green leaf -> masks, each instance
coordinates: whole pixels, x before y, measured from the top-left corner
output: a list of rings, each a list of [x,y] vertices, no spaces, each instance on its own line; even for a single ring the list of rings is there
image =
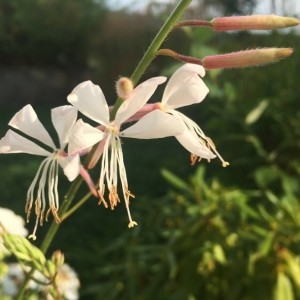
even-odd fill
[[[219,263],[224,264],[226,263],[226,259],[225,254],[221,245],[219,244],[215,244],[213,247],[213,253],[215,258]]]
[[[276,285],[274,289],[273,300],[294,300],[294,296],[291,282],[284,272],[280,271],[279,271],[277,275],[277,278]]]
[[[245,123],[248,125],[250,125],[256,122],[262,115],[268,106],[269,104],[270,103],[266,100],[264,100],[260,102],[253,110],[248,113],[245,119]]]
[[[175,175],[169,171],[165,169],[162,169],[161,173],[164,178],[171,184],[177,188],[187,191],[190,191],[190,188],[188,184]]]

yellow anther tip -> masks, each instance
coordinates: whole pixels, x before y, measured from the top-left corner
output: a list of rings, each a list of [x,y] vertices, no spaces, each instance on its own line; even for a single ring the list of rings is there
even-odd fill
[[[131,228],[138,225],[137,222],[133,221],[130,221],[128,225],[128,228]]]

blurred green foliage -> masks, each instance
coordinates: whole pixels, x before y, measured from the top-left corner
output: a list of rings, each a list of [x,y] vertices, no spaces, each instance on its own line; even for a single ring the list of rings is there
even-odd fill
[[[239,300],[268,299],[279,300],[300,299],[300,190],[299,186],[300,164],[300,113],[299,98],[300,41],[298,32],[273,32],[269,34],[247,33],[213,33],[206,29],[192,29],[172,33],[166,43],[169,48],[198,57],[213,54],[258,47],[292,46],[295,50],[293,57],[274,65],[251,69],[207,72],[205,80],[210,89],[209,96],[199,105],[183,110],[198,123],[207,135],[213,139],[219,151],[231,165],[223,169],[218,161],[202,162],[195,169],[189,166],[188,154],[172,138],[161,141],[124,141],[125,160],[131,190],[138,196],[131,204],[131,211],[140,226],[128,231],[125,210],[121,205],[113,212],[97,206],[97,199],[92,199],[64,223],[51,250],[60,249],[66,254],[66,261],[76,269],[82,282],[81,299],[97,300],[104,299],[172,299]],[[119,11],[109,15],[102,1],[24,1],[9,0],[0,2],[0,50],[7,62],[18,64],[59,64],[65,67],[75,64],[90,68],[96,72],[106,88],[121,74],[132,70],[161,23],[160,15],[147,18]],[[21,213],[25,199],[25,193],[39,163],[38,158],[21,156],[1,157],[1,169],[5,171],[0,181],[1,203]],[[151,66],[146,76],[174,70],[174,62],[167,58],[158,58]],[[6,121],[15,113],[4,109],[1,114],[1,129],[4,134],[7,127]],[[63,192],[67,189],[66,181],[61,180],[60,185]],[[79,193],[87,192],[84,185]],[[49,111],[42,111],[42,115],[49,115]],[[43,237],[43,229],[38,233]]]

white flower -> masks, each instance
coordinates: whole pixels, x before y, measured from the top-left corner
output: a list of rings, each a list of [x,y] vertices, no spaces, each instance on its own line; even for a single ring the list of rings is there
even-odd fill
[[[57,275],[55,279],[59,295],[63,297],[63,299],[68,300],[75,300],[79,299],[79,293],[78,291],[80,286],[80,282],[76,273],[68,264],[63,264],[59,269],[57,273]],[[54,300],[54,298],[48,293],[46,293],[47,297],[47,300]]]
[[[202,66],[193,64],[185,64],[176,71],[174,73],[169,80],[166,86],[160,105],[161,110],[178,118],[186,129],[181,133],[175,136],[177,139],[191,154],[192,165],[199,159],[204,158],[208,160],[215,158],[215,154],[221,159],[223,167],[224,166],[228,165],[218,153],[211,139],[207,137],[196,123],[180,112],[175,109],[200,102],[205,98],[209,91],[205,84],[199,76],[204,77],[205,73],[205,70]],[[147,115],[154,114],[154,111]]]
[[[196,123],[181,113],[175,110],[177,108],[201,102],[205,98],[209,91],[206,85],[200,77],[204,77],[205,73],[205,70],[202,66],[193,64],[186,64],[181,67],[173,74],[168,82],[163,95],[161,103],[162,109],[166,112],[178,117],[186,125],[186,130],[181,134],[176,136],[177,140],[192,154],[192,163],[194,163],[197,157],[209,160],[215,157],[215,153],[220,159],[225,167],[227,164],[219,154],[210,138],[206,137],[204,133]]]
[[[9,264],[8,265],[8,269],[7,273],[3,276],[1,283],[1,285],[4,295],[9,296],[13,296],[17,295],[18,291],[24,280],[25,276],[24,272],[20,264],[16,263],[11,263]]]
[[[60,147],[57,148],[50,136],[38,118],[31,105],[26,105],[12,118],[8,125],[28,136],[29,138],[24,137],[18,133],[10,129],[0,141],[0,154],[21,153],[25,153],[42,156],[46,157],[41,164],[28,190],[26,206],[27,222],[29,221],[30,213],[34,202],[34,208],[36,215],[36,222],[33,234],[29,236],[34,239],[36,238],[35,232],[39,223],[42,225],[46,213],[46,219],[51,211],[57,222],[60,221],[58,214],[59,204],[59,199],[57,187],[58,183],[58,164],[62,167],[65,174],[70,181],[74,180],[80,172],[80,162],[79,155],[75,154],[71,156],[67,155],[64,150],[69,140],[70,131],[75,123],[77,116],[77,110],[73,107],[69,105],[57,107],[51,110],[51,119],[59,138]],[[48,198],[49,207],[46,212],[46,199]],[[31,140],[36,140],[45,147],[42,147]]]
[[[3,244],[1,237],[1,232],[3,231],[2,226],[7,232],[15,235],[24,237],[27,236],[28,232],[26,228],[24,227],[25,223],[22,217],[18,215],[15,214],[12,210],[5,208],[0,207],[0,223],[2,227],[1,226],[0,229],[0,254],[2,253],[6,253],[7,251]]]
[[[76,273],[68,264],[64,264],[57,270],[57,274],[55,278],[55,288],[60,297],[59,299],[71,300],[75,300],[79,299],[79,292],[80,282]],[[19,263],[8,263],[8,270],[1,280],[0,284],[4,295],[9,296],[16,296],[19,291],[20,287],[23,283],[26,273],[30,272],[30,268],[26,267],[22,267]],[[30,280],[27,288],[39,295],[39,299],[50,300],[54,300],[53,296],[51,295],[50,290],[53,286],[49,286],[49,280],[43,274],[38,271],[34,271],[32,278],[36,280]]]
[[[68,97],[68,101],[77,108],[80,112],[94,121],[101,125],[99,129],[91,126],[81,120],[76,123],[68,147],[68,152],[71,154],[75,152],[81,151],[94,145],[100,141],[99,148],[102,155],[98,194],[102,203],[107,206],[105,199],[105,190],[108,189],[108,199],[112,210],[120,201],[118,193],[118,177],[121,180],[122,190],[129,219],[128,228],[138,224],[132,220],[129,208],[129,201],[130,197],[134,198],[128,187],[128,182],[124,162],[120,137],[124,135],[130,137],[147,139],[154,138],[161,138],[181,133],[183,130],[181,123],[178,119],[170,115],[166,115],[162,111],[157,110],[150,116],[147,115],[138,121],[134,126],[135,130],[133,134],[125,134],[132,128],[130,127],[121,132],[121,125],[141,108],[142,108],[154,92],[159,84],[165,82],[166,77],[155,77],[144,82],[136,87],[118,109],[114,121],[110,120],[109,108],[101,89],[90,81],[83,82],[76,87]]]

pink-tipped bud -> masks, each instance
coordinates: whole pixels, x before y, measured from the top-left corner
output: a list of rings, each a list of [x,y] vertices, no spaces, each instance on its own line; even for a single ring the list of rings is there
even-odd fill
[[[259,66],[267,64],[276,62],[289,56],[294,52],[291,48],[264,48],[262,49],[258,49],[242,51],[225,54],[216,55],[208,56],[202,59],[201,63],[205,69],[230,68],[243,68],[248,67]]]
[[[299,20],[295,18],[289,17],[285,17],[273,15],[254,15],[250,16],[241,16],[223,17],[219,17],[212,19],[211,23],[213,30],[218,31],[243,30],[269,30],[288,27],[291,27],[299,25]]]
[[[133,91],[134,87],[133,83],[129,78],[125,77],[121,77],[116,83],[116,90],[118,97],[124,100],[127,99],[131,92]]]

